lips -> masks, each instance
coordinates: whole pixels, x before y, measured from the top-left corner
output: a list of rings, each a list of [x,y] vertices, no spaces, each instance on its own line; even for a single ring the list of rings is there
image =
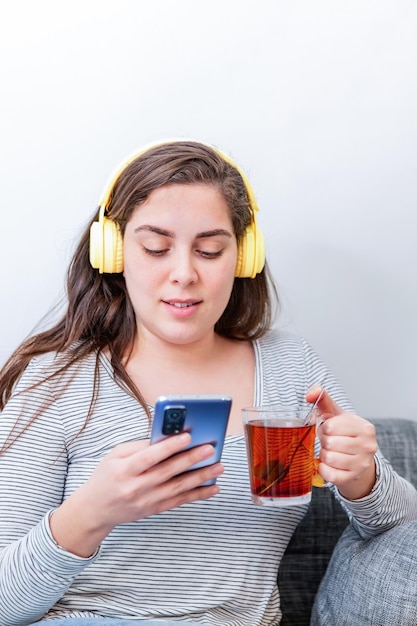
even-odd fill
[[[201,303],[201,301],[193,300],[182,301],[176,300],[163,300],[164,303],[179,309],[185,309],[197,305]]]

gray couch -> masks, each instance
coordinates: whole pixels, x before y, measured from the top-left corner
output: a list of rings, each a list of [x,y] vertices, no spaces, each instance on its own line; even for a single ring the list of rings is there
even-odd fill
[[[283,615],[282,626],[308,626],[315,595],[328,563],[336,542],[348,524],[348,519],[343,509],[327,488],[313,488],[313,498],[307,514],[298,527],[287,549],[281,564],[278,577]],[[386,419],[372,420],[376,427],[379,446],[382,452],[397,472],[417,487],[417,422],[405,419]]]

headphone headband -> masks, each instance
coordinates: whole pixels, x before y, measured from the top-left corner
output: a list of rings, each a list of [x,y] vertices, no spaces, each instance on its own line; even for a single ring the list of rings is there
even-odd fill
[[[260,211],[251,185],[245,173],[235,161],[228,155],[218,148],[207,143],[190,139],[179,138],[155,142],[147,144],[138,150],[132,153],[121,162],[112,173],[102,193],[99,206],[103,206],[107,209],[111,193],[113,188],[120,176],[129,165],[135,160],[149,151],[153,149],[167,144],[181,142],[189,142],[199,144],[209,148],[215,152],[225,161],[229,163],[232,167],[238,171],[243,181],[248,196],[251,212]]]

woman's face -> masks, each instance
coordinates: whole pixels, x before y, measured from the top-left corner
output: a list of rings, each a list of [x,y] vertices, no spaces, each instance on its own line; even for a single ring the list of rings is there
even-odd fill
[[[193,343],[213,334],[215,324],[221,316],[229,300],[233,286],[237,257],[237,243],[225,199],[217,188],[208,184],[172,184],[154,190],[143,204],[137,207],[126,226],[124,237],[124,275],[127,288],[136,316],[139,337],[149,334],[169,343],[180,344]]]

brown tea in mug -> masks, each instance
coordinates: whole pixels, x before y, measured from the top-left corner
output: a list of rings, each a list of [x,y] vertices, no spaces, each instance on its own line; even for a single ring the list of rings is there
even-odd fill
[[[248,461],[252,494],[256,503],[264,504],[273,503],[273,499],[285,499],[280,505],[294,504],[308,502],[311,497],[315,435],[316,431],[315,424],[305,425],[301,420],[276,420],[272,418],[267,420],[259,419],[254,419],[245,423],[245,432],[247,444]]]

